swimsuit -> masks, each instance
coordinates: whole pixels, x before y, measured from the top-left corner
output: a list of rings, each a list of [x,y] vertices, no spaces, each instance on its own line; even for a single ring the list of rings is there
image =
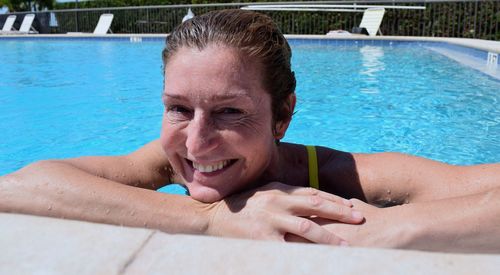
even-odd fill
[[[319,189],[318,167],[318,164],[316,151],[315,146],[307,145],[306,146],[308,157],[308,161],[309,181],[309,186],[316,189]]]

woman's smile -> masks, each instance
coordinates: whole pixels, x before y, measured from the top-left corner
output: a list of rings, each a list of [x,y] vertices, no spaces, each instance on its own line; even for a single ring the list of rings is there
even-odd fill
[[[219,171],[227,167],[227,166],[230,162],[230,160],[222,160],[224,161],[220,161],[213,163],[205,165],[200,163],[195,162],[191,162],[192,165],[195,170],[200,172],[203,173],[210,173],[214,172]]]
[[[219,175],[228,169],[237,162],[237,159],[228,159],[219,161],[209,162],[203,162],[203,163],[187,159],[185,159],[188,166],[192,169],[193,173],[198,173],[202,175],[207,177]]]

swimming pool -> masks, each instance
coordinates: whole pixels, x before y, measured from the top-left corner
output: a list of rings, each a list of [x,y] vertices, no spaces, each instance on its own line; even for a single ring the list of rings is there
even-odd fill
[[[368,43],[321,44],[314,40],[291,40],[294,55],[293,65],[298,81],[297,93],[298,99],[297,111],[285,141],[328,146],[341,150],[363,152],[399,151],[456,164],[470,164],[500,161],[500,81],[456,62],[431,50],[423,43],[386,43],[378,46]],[[113,155],[129,153],[145,143],[159,136],[162,108],[160,97],[162,89],[161,61],[162,39],[153,39],[139,43],[130,43],[126,40],[78,40],[2,39],[0,43],[2,71],[0,86],[0,175],[11,172],[33,161],[51,158],[63,158],[84,155]]]

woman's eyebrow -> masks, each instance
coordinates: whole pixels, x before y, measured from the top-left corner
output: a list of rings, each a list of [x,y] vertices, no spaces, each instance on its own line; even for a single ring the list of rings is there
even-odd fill
[[[186,99],[186,96],[178,94],[173,94],[163,93],[162,96],[163,98],[170,97],[168,98],[179,99]]]
[[[220,101],[224,101],[236,99],[251,99],[251,97],[245,92],[231,92],[231,93],[219,95],[212,95],[207,98],[210,99]],[[180,94],[176,94],[164,93],[161,96],[180,100],[187,100],[191,98],[192,97]]]

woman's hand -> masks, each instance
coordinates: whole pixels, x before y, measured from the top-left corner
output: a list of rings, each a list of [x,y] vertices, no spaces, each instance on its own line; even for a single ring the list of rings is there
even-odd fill
[[[391,234],[383,234],[383,231],[390,229],[384,227],[386,226],[391,227],[390,217],[386,215],[383,208],[378,208],[357,199],[351,199],[352,207],[352,211],[356,210],[363,213],[364,219],[362,222],[357,224],[341,222],[337,220],[327,219],[323,217],[312,217],[311,220],[325,229],[333,233],[340,238],[346,241],[349,245],[360,246],[392,247],[395,246],[381,236],[391,237]],[[298,236],[289,236],[286,241],[297,242],[309,242],[311,241]]]
[[[322,218],[313,218],[312,220],[323,228],[335,234],[346,241],[351,245],[356,246],[395,248],[402,247],[407,242],[412,233],[411,223],[399,223],[400,217],[397,216],[398,209],[403,206],[396,206],[388,208],[379,208],[356,199],[350,199],[353,205],[352,209],[362,212],[364,216],[363,222],[358,224],[352,224],[342,223]],[[292,241],[300,241],[297,238]]]
[[[212,205],[211,212],[211,218],[207,233],[211,235],[284,241],[289,235],[300,237],[315,243],[339,245],[347,245],[346,241],[330,231],[314,222],[308,218],[315,217],[352,224],[360,223],[363,219],[362,214],[358,211],[353,210],[351,201],[311,188],[297,187],[274,182],[257,189],[234,195]]]

